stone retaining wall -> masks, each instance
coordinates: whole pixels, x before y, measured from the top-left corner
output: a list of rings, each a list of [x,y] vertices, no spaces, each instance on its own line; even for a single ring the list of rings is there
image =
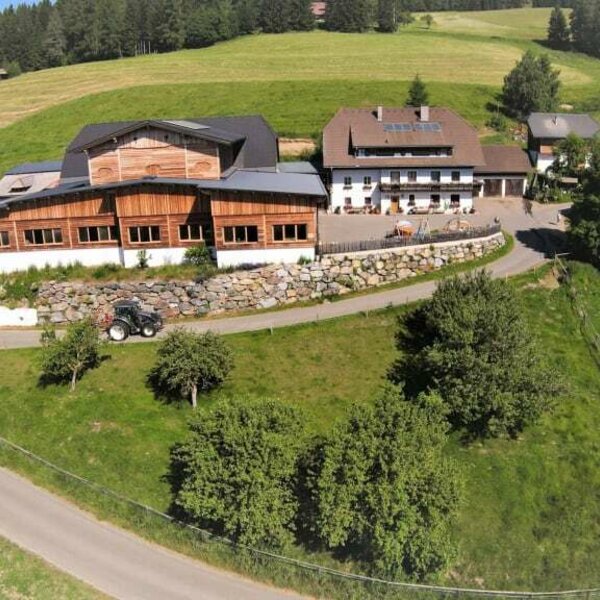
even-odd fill
[[[459,263],[479,258],[503,246],[505,241],[501,232],[489,237],[430,245],[411,246],[385,250],[356,253],[349,255],[330,255],[307,265],[272,265],[251,270],[219,275],[204,281],[144,281],[109,283],[47,282],[39,290],[36,306],[41,322],[62,323],[76,321],[99,312],[108,312],[112,303],[120,299],[137,299],[145,309],[159,311],[166,319],[182,316],[197,316],[252,309],[262,309],[314,299],[319,299],[345,294],[349,292],[396,282],[438,269],[452,263]]]

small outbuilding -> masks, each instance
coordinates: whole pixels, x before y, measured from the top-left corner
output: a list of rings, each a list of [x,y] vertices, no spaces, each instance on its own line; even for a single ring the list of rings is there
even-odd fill
[[[475,167],[475,177],[480,181],[479,198],[523,197],[527,188],[528,177],[532,170],[530,161],[527,152],[516,146],[492,145],[482,147],[486,165]]]
[[[9,75],[7,71],[4,69],[0,68],[0,80],[3,80],[8,79]]]

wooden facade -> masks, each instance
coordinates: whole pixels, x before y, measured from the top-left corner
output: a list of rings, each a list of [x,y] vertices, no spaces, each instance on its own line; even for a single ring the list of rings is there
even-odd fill
[[[128,133],[112,141],[101,144],[88,151],[90,181],[92,185],[96,185],[140,179],[144,177],[153,176],[181,179],[218,179],[221,173],[218,143],[211,142],[156,128],[150,128],[145,130]]]
[[[8,237],[8,245],[0,245],[0,252],[29,251],[61,248],[65,249],[115,247],[134,249],[166,247],[184,247],[204,243],[218,250],[314,247],[317,240],[317,204],[314,198],[283,194],[214,191],[210,193],[199,192],[195,186],[154,184],[150,182],[101,192],[76,193],[43,199],[27,200],[13,204],[10,211],[0,212],[0,233],[5,232]],[[245,241],[227,240],[226,228],[256,227],[256,239]],[[31,243],[31,231],[44,231],[42,243]],[[148,231],[140,232],[139,228],[159,227],[158,236],[156,230],[150,232],[150,239],[141,239]],[[60,242],[56,242],[56,236],[49,230],[60,230]],[[80,231],[87,228],[104,228],[100,231]],[[198,239],[198,229],[201,225],[201,239]]]

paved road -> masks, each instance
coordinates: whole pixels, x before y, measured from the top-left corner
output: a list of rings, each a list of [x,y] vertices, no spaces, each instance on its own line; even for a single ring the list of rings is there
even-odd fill
[[[186,322],[184,327],[197,331],[209,330],[224,334],[252,331],[281,327],[322,320],[413,302],[430,296],[435,288],[435,282],[426,282],[406,287],[368,294],[334,302],[273,312],[260,312],[244,316]],[[557,225],[556,218],[558,210],[568,205],[535,206],[533,215],[527,215],[516,200],[496,201],[482,209],[478,219],[486,218],[488,223],[492,214],[498,216],[501,220],[503,227],[515,236],[515,248],[511,253],[487,267],[495,277],[504,277],[524,272],[542,263],[545,259],[543,238],[550,232],[560,230],[561,226]],[[39,330],[0,330],[0,349],[39,346]],[[142,337],[131,338],[131,342],[144,342]],[[177,325],[167,325],[163,333],[172,328]],[[370,216],[368,219],[378,218]]]
[[[207,566],[147,542],[114,526],[99,521],[65,501],[35,486],[19,476],[0,468],[0,535],[110,596],[125,600],[300,600],[300,596],[289,592],[277,590]]]

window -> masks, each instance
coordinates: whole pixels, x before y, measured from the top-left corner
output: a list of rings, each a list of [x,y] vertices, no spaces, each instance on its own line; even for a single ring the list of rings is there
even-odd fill
[[[8,231],[0,231],[0,247],[6,247],[10,245],[10,242],[9,235]]]
[[[451,197],[451,206],[456,207],[460,206],[460,194],[452,194]]]
[[[460,182],[461,176],[460,171],[452,171],[452,175],[451,176],[452,182]]]
[[[179,226],[179,237],[180,241],[202,241],[204,238],[203,233],[203,229],[202,225],[198,224],[183,224]]]
[[[430,196],[431,205],[434,207],[439,207],[440,205],[440,195],[434,194]]]
[[[13,184],[9,190],[9,193],[23,193],[28,191],[31,187],[31,183],[27,183],[22,180],[18,180]]]
[[[408,171],[408,175],[407,173],[409,183],[410,182],[416,182],[417,180],[417,171]]]
[[[372,177],[370,176],[364,176],[363,181],[365,187],[371,187],[372,183]]]
[[[352,187],[352,177],[344,177],[344,187],[347,188]]]
[[[345,206],[351,206],[352,204],[352,198],[350,197],[345,197],[344,202]]]
[[[390,174],[390,179],[392,184],[396,184],[400,183],[400,171],[391,171]]]
[[[254,243],[258,242],[258,227],[255,225],[250,225],[248,226],[234,226],[224,227],[224,243]]]
[[[431,181],[434,182],[440,182],[441,176],[441,175],[440,171],[431,171]]]
[[[372,204],[372,198],[370,197],[366,197],[364,200],[365,207],[366,206],[371,206]]]
[[[131,243],[148,243],[157,242],[161,240],[160,231],[160,226],[136,226],[134,227],[129,227],[129,239]]]
[[[289,224],[287,225],[273,225],[273,237],[274,241],[302,241],[307,240],[307,224]]]
[[[415,200],[415,196],[414,194],[410,194],[409,197],[408,206],[415,206],[416,202]]]
[[[83,243],[110,242],[118,239],[117,232],[117,228],[113,226],[91,226],[87,227],[79,227],[78,232],[79,242]]]
[[[62,244],[63,241],[61,229],[33,229],[24,231],[25,245],[39,245]]]

